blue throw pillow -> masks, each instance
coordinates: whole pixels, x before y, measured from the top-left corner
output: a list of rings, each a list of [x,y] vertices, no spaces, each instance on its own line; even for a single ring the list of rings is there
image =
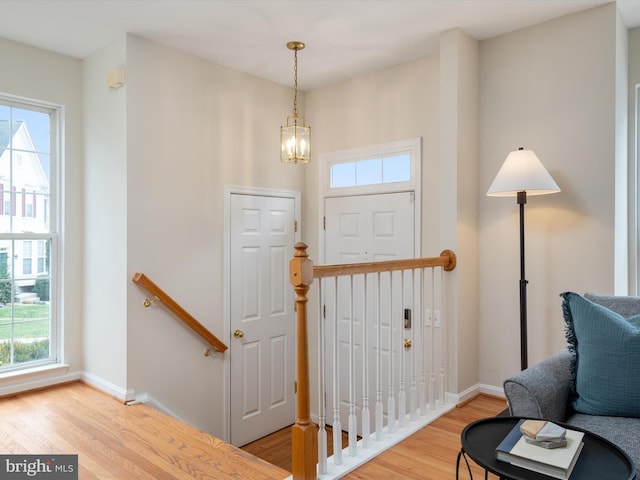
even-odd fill
[[[592,302],[573,292],[562,293],[563,301],[563,312],[569,349],[574,353],[573,366],[574,383],[573,387],[574,399],[572,405],[577,412],[596,415],[640,417],[640,314],[626,318],[601,305]]]

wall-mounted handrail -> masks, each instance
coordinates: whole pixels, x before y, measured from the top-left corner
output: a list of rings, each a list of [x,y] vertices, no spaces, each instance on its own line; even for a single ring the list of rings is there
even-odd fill
[[[136,273],[133,278],[133,282],[143,287],[176,316],[192,329],[202,338],[212,346],[215,351],[224,352],[228,347],[176,302],[166,293],[152,281],[142,273]],[[148,304],[145,301],[145,306]]]

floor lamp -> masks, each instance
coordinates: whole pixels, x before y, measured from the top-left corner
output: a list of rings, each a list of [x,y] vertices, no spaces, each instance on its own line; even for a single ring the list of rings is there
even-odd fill
[[[510,152],[496,176],[487,193],[488,196],[516,196],[519,207],[520,239],[520,279],[519,283],[520,303],[520,333],[521,355],[521,370],[526,369],[528,361],[527,346],[527,310],[526,287],[528,282],[525,278],[525,243],[524,220],[524,207],[528,196],[556,193],[561,190],[532,150],[524,150],[521,146],[518,150]]]

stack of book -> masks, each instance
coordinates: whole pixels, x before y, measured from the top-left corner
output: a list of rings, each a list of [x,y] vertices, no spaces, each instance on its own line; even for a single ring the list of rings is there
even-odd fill
[[[544,425],[545,422],[533,422],[526,420],[520,420],[499,445],[496,449],[496,459],[513,465],[564,480],[569,478],[578,458],[583,446],[583,432],[560,428],[562,433],[558,434],[558,426],[552,424]],[[538,439],[531,434],[532,427],[535,432],[539,432]],[[544,436],[548,432],[553,432],[555,437]]]

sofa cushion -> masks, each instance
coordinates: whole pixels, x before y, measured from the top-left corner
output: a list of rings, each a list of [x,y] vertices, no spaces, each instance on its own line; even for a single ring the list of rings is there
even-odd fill
[[[632,296],[615,296],[598,294],[591,292],[587,292],[584,296],[586,299],[603,306],[613,311],[626,318],[640,314],[640,297]]]
[[[634,462],[636,466],[640,465],[640,435],[636,432],[640,432],[640,418],[598,416],[581,414],[578,413],[571,416],[567,419],[567,423],[589,431],[598,435],[610,441],[619,447],[628,454]]]
[[[603,306],[590,301],[572,291],[561,294],[563,298],[563,311],[569,348],[574,354],[572,369],[573,408],[580,413],[596,415],[640,417],[640,376],[638,372],[640,368],[640,314],[627,318]]]

